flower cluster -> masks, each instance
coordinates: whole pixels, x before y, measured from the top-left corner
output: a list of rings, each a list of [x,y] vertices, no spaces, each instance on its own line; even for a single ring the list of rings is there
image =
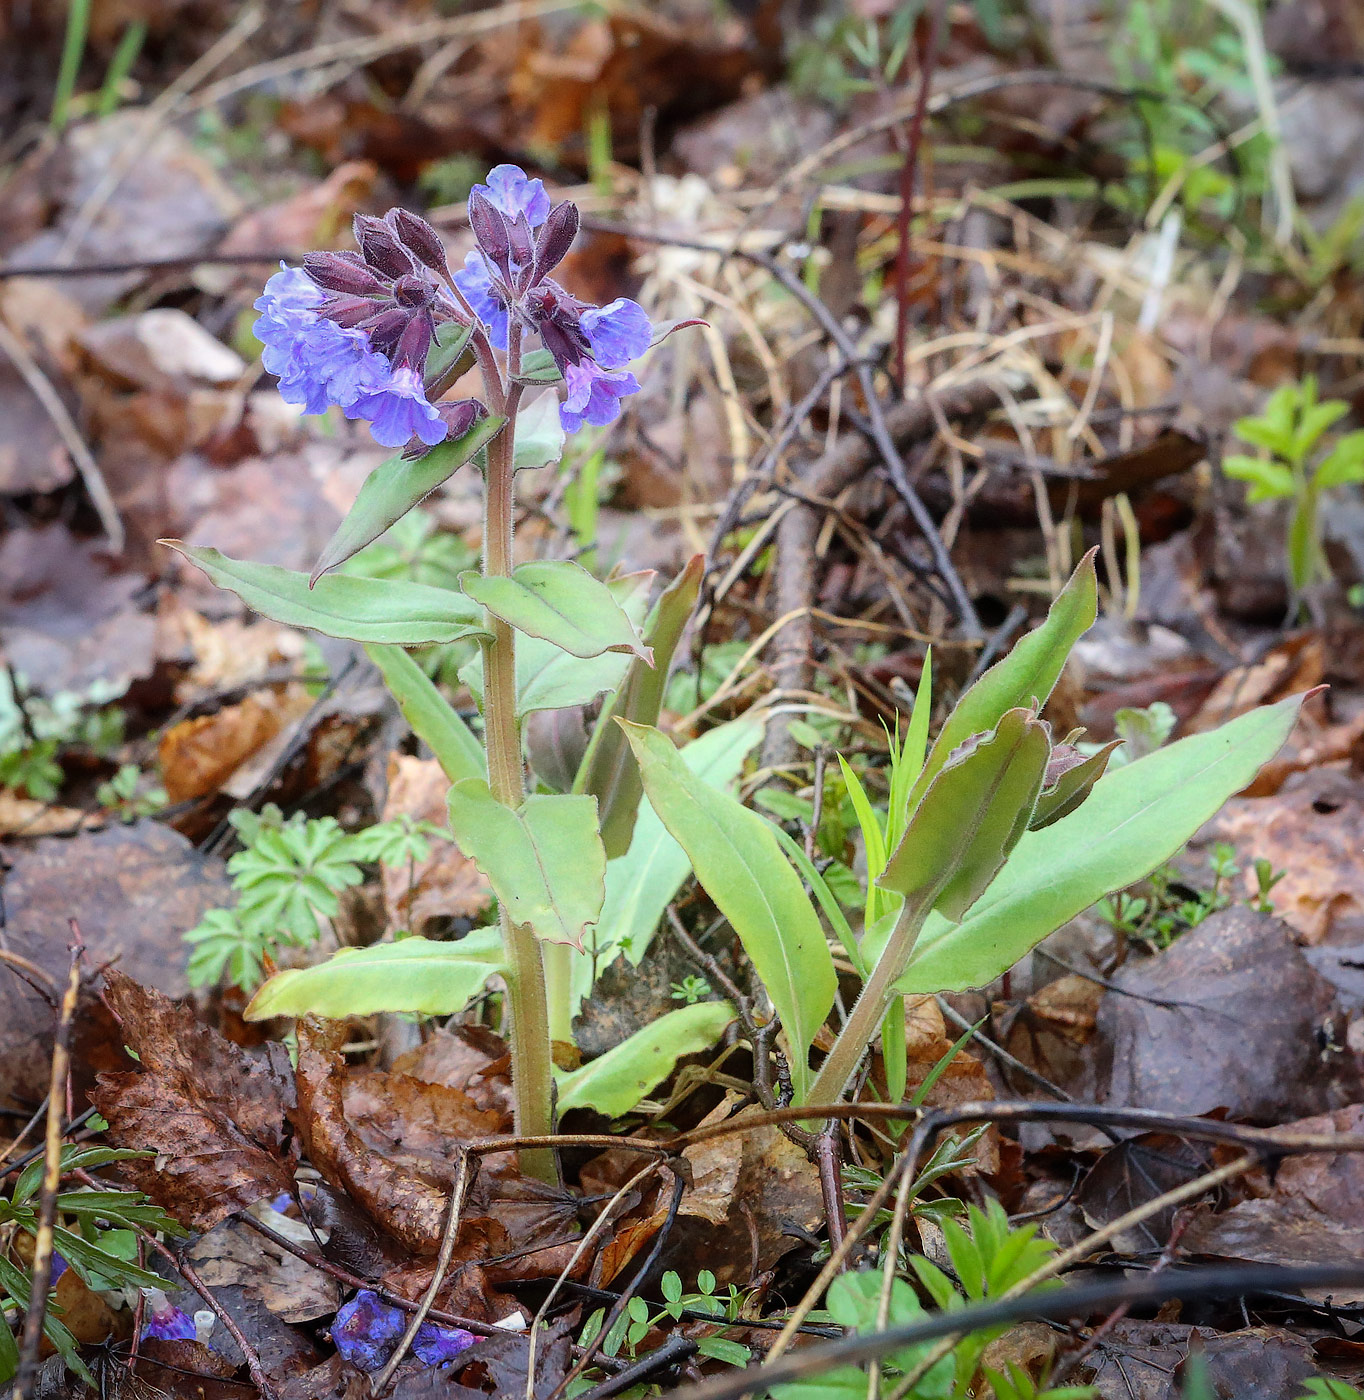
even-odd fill
[[[646,313],[636,302],[621,298],[604,307],[594,307],[575,298],[548,275],[566,255],[579,226],[578,208],[568,201],[553,207],[540,179],[528,179],[518,167],[501,164],[490,173],[486,184],[473,186],[467,208],[477,245],[453,280],[488,332],[493,345],[506,350],[512,325],[539,335],[565,380],[568,392],[560,410],[563,429],[574,433],[586,423],[604,427],[619,416],[621,399],[640,390],[640,384],[625,366],[648,350],[653,331]]]
[[[579,227],[578,210],[570,201],[553,206],[543,184],[512,165],[499,165],[470,193],[469,217],[478,245],[452,277],[440,237],[428,223],[405,210],[393,209],[382,219],[357,215],[354,228],[358,252],[310,252],[299,269],[282,265],[254,305],[261,314],[252,328],[263,345],[263,367],[278,378],[281,395],[310,415],[338,406],[349,418],[367,421],[379,444],[420,450],[467,431],[487,410],[475,400],[440,401],[449,377],[429,364],[441,325],[475,326],[493,347],[509,353],[508,372],[515,375],[524,338],[537,334],[564,379],[567,392],[559,413],[565,431],[612,423],[620,414],[620,401],[641,387],[626,366],[648,349],[653,335],[649,319],[636,302],[621,299],[599,308],[574,298],[549,275],[565,257]]]
[[[377,1370],[388,1360],[407,1326],[406,1314],[396,1307],[383,1302],[373,1290],[362,1289],[338,1310],[331,1329],[332,1339],[343,1359],[363,1371]],[[428,1321],[422,1323],[413,1339],[412,1352],[424,1365],[436,1367],[447,1364],[476,1343],[477,1337],[462,1329]]]

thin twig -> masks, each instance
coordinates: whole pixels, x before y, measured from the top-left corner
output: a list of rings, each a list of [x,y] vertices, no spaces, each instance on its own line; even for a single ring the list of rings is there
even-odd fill
[[[61,1176],[63,1120],[70,1063],[69,1039],[80,990],[80,956],[84,945],[78,940],[72,951],[69,974],[58,1017],[49,1084],[43,1170],[37,1232],[32,1263],[30,1292],[13,1392],[13,1400],[26,1400],[36,1379],[52,1269],[57,1195]]]
[[[125,531],[117,509],[100,469],[59,395],[22,340],[4,321],[0,319],[0,346],[48,416],[75,464],[114,553],[121,554],[125,543]]]
[[[377,1398],[385,1393],[398,1367],[406,1356],[420,1328],[428,1315],[448,1271],[458,1235],[463,1206],[479,1159],[462,1148],[457,1148],[458,1162],[452,1190],[448,1217],[430,1285],[390,1358],[371,1386],[371,1394]]]

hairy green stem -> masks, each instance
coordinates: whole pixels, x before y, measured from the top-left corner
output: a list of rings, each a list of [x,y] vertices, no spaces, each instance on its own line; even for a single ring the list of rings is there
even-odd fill
[[[506,975],[516,1133],[522,1136],[547,1136],[553,1131],[553,1069],[544,964],[539,941],[530,925],[514,924],[504,910],[500,924],[507,963]],[[484,643],[484,713],[489,785],[496,799],[508,807],[519,808],[525,795],[516,687],[514,630],[499,619],[485,613],[490,639]],[[514,384],[508,388],[504,409],[508,426],[489,444],[484,523],[483,568],[485,576],[509,576],[513,563],[514,493],[514,432],[520,389]],[[557,1161],[549,1149],[523,1149],[519,1155],[522,1172],[550,1183],[558,1182]]]
[[[840,1099],[867,1049],[879,1031],[894,993],[892,988],[903,972],[938,892],[936,888],[919,898],[907,899],[883,951],[809,1091],[808,1100],[814,1103],[835,1103]]]
[[[552,1042],[572,1043],[571,1004],[572,950],[566,943],[545,943],[542,950],[545,969],[550,1035]]]

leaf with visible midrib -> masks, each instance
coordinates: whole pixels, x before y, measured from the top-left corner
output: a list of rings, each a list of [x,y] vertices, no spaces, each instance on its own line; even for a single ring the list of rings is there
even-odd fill
[[[895,991],[911,994],[956,991],[986,985],[1028,953],[1040,940],[1114,890],[1135,883],[1180,849],[1279,750],[1293,728],[1303,696],[1294,696],[1273,706],[1258,708],[1213,731],[1190,736],[1109,773],[1099,780],[1083,806],[1047,827],[1024,834],[1004,868],[960,924],[953,925],[939,915],[931,915]]]
[[[479,420],[463,436],[434,445],[417,460],[406,460],[401,451],[377,467],[364,482],[356,500],[320,556],[309,580],[314,585],[326,574],[372,542],[446,480],[497,435],[507,420],[492,414]]]
[[[235,560],[211,548],[190,547],[177,540],[162,540],[202,570],[215,585],[233,592],[256,613],[286,625],[314,630],[333,637],[369,643],[388,643],[407,646],[443,643],[487,635],[479,609],[463,593],[400,580],[384,580],[341,575],[328,576],[310,590],[307,575],[275,566]]]
[[[558,1079],[557,1106],[561,1113],[574,1108],[591,1108],[614,1118],[632,1110],[647,1094],[670,1075],[681,1057],[706,1050],[713,1045],[734,1017],[733,1007],[723,1002],[705,1002],[671,1011],[644,1027],[595,1060]]]
[[[461,851],[478,866],[493,887],[501,906],[515,924],[529,924],[540,938],[581,949],[584,931],[599,918],[603,899],[606,861],[597,826],[597,805],[594,797],[555,794],[529,796],[515,811],[494,799],[486,781],[468,778],[454,785],[449,794],[451,829]]]
[[[652,655],[635,627],[606,586],[587,571],[569,560],[533,561],[517,567],[510,576],[462,575],[463,592],[504,622],[526,634],[545,640],[577,657],[587,659],[609,652],[628,652],[652,661]]]
[[[497,928],[477,929],[456,942],[433,942],[418,936],[361,948],[343,948],[322,964],[277,973],[258,990],[243,1014],[248,1021],[278,1016],[317,1015],[336,1019],[387,1012],[432,1015],[457,1014],[482,988],[489,978],[503,969],[503,949]]]
[[[700,884],[733,926],[781,1018],[792,1051],[791,1072],[797,1103],[803,1100],[809,1083],[808,1052],[835,999],[836,975],[823,930],[802,885],[764,820],[727,794],[710,787],[692,773],[670,741],[655,728],[618,721],[624,726],[639,763],[646,794],[659,819],[687,853]]]

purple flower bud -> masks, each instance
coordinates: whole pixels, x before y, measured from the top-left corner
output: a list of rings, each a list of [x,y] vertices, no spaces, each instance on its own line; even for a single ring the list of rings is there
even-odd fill
[[[578,364],[569,364],[564,371],[568,393],[560,408],[561,425],[567,433],[576,432],[586,424],[605,427],[620,417],[620,399],[639,391],[640,385],[630,372],[606,370],[588,359]]]
[[[361,1289],[353,1299],[343,1305],[337,1312],[331,1328],[332,1340],[343,1359],[360,1369],[370,1371],[378,1369],[387,1359],[405,1330],[405,1316],[401,1309],[385,1303],[372,1290]]]
[[[427,221],[402,208],[394,208],[384,217],[398,238],[420,263],[441,275],[447,270],[447,256],[444,244],[436,230]]]
[[[530,226],[523,214],[508,222],[507,227],[513,266],[517,273],[518,290],[524,290],[533,275],[535,248],[535,240]]]
[[[356,214],[353,223],[354,234],[357,244],[366,263],[389,279],[400,277],[413,271],[414,261],[388,226],[380,219]]]
[[[537,279],[553,271],[566,255],[578,231],[580,219],[578,207],[570,201],[564,201],[552,209],[539,233],[536,246],[535,272]]]
[[[397,279],[392,286],[392,296],[399,306],[415,309],[429,308],[436,299],[436,289],[428,279],[414,274]]]
[[[437,404],[437,411],[446,424],[449,437],[455,438],[461,437],[471,429],[477,421],[487,416],[487,408],[477,399],[454,400]]]
[[[354,254],[330,252],[311,252],[304,256],[304,270],[318,286],[328,291],[363,297],[384,295],[385,284]]]
[[[429,313],[422,312],[411,317],[394,346],[392,360],[395,368],[409,368],[421,373],[434,338],[434,324]]]
[[[393,369],[386,385],[360,395],[343,409],[348,418],[369,420],[374,439],[383,446],[403,447],[414,435],[430,447],[446,438],[447,427],[434,406],[427,400],[421,379],[411,368]]]
[[[195,1340],[197,1335],[193,1319],[170,1301],[163,1290],[156,1288],[146,1288],[143,1293],[148,1307],[140,1340]]]
[[[589,309],[582,314],[581,323],[591,345],[593,356],[599,364],[608,369],[620,368],[642,355],[651,345],[652,327],[646,312],[635,302],[628,299],[618,299],[604,307]]]
[[[400,308],[391,306],[376,313],[361,323],[358,328],[368,335],[370,342],[376,350],[386,355],[391,355],[411,319],[410,313]]]
[[[490,171],[486,184],[476,184],[471,191],[471,204],[473,195],[478,195],[488,200],[510,220],[524,213],[532,229],[536,228],[545,221],[550,211],[551,201],[540,179],[529,179],[520,167],[510,164],[500,164]]]
[[[330,296],[319,308],[318,314],[322,317],[346,328],[356,327],[374,315],[376,310],[376,302],[368,298],[342,295]]]
[[[475,1344],[478,1339],[475,1335],[461,1328],[424,1321],[419,1328],[413,1340],[412,1351],[423,1364],[434,1367],[449,1364]]]
[[[471,194],[468,203],[469,222],[479,247],[489,262],[501,275],[504,280],[511,280],[511,235],[506,217],[484,196],[476,192]]]

